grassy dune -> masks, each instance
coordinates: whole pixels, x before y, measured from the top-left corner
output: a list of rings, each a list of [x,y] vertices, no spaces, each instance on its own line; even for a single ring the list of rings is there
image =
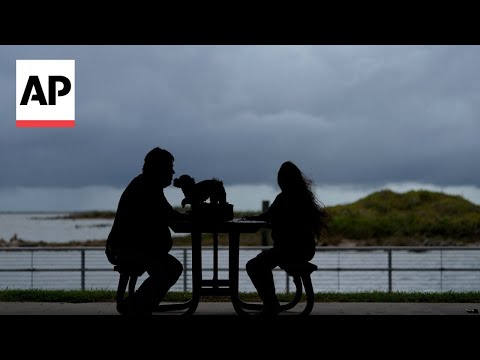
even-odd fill
[[[384,190],[370,195],[351,204],[347,205],[330,207],[328,211],[331,217],[330,227],[331,231],[331,240],[340,239],[362,240],[367,245],[385,244],[392,245],[467,245],[478,242],[480,238],[480,206],[474,204],[459,196],[447,195],[442,193],[426,191],[411,191],[403,194],[399,194],[389,190]]]

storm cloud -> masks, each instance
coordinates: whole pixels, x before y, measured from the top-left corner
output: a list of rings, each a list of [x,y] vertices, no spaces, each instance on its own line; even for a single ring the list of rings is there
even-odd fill
[[[480,151],[480,87],[480,46],[99,46],[0,46],[0,188],[25,187],[74,187],[103,186],[124,187],[142,168],[144,155],[155,146],[166,148],[174,154],[176,175],[187,173],[198,179],[218,177],[228,185],[245,184],[275,184],[277,170],[283,161],[292,160],[318,184],[359,184],[375,186],[387,183],[417,182],[441,186],[480,185],[480,173],[477,160]],[[76,63],[76,127],[68,129],[28,129],[15,127],[15,63],[16,59],[74,59]]]

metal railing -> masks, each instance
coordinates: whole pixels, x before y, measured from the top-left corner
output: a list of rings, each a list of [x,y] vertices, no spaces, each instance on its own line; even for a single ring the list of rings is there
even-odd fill
[[[480,291],[480,247],[398,247],[318,247],[313,261],[319,269],[311,276],[315,291],[354,291],[377,290],[392,292],[398,290],[431,291]],[[0,289],[11,288],[52,288],[69,289],[117,288],[118,275],[106,259],[103,247],[0,247]],[[191,247],[174,247],[170,253],[182,262],[184,269],[182,276],[172,290],[183,291],[191,291]],[[240,291],[255,291],[245,272],[245,263],[267,247],[240,247]],[[277,284],[285,283],[284,291],[288,293],[294,289],[293,282],[283,270],[276,268],[273,275]],[[203,247],[202,256],[204,278],[208,278],[214,267],[205,266],[212,261],[212,247]],[[219,247],[219,274],[228,274],[228,247]]]

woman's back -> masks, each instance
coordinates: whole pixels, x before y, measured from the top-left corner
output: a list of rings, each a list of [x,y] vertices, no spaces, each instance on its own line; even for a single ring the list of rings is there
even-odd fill
[[[283,250],[287,253],[303,257],[314,254],[316,241],[313,230],[312,217],[312,207],[307,197],[283,192],[277,196],[271,207],[272,238],[274,242],[274,247]]]

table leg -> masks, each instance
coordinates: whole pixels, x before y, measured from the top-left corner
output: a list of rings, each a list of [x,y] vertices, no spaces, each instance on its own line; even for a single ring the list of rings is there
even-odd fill
[[[202,266],[201,247],[202,233],[198,232],[191,232],[192,248],[192,297],[190,306],[184,315],[189,315],[193,314],[196,310],[199,302],[201,287],[202,279]]]
[[[213,270],[212,287],[214,290],[218,289],[218,233],[214,232],[216,233],[213,233]]]
[[[240,315],[249,315],[244,309],[242,304],[246,304],[239,298],[239,289],[238,291],[239,283],[239,250],[240,232],[230,232],[229,235],[229,281],[231,293],[231,301],[236,312]]]

